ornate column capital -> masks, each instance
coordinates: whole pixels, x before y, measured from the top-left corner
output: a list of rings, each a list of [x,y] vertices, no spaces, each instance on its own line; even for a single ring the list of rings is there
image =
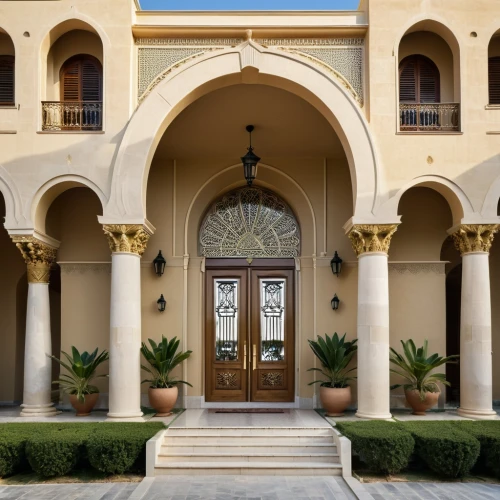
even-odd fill
[[[108,239],[108,242],[112,253],[119,252],[124,252],[133,253],[142,256],[147,247],[147,243],[151,235],[151,233],[146,226],[139,224],[104,224],[103,227],[104,232]]]
[[[368,253],[379,252],[388,253],[392,236],[397,230],[398,224],[364,225],[354,225],[349,233],[349,238],[351,241],[354,251],[358,257],[364,253]]]
[[[27,265],[27,274],[29,283],[49,283],[50,279],[50,270],[56,259],[58,249],[40,240],[33,236],[12,236],[12,240],[20,251]]]
[[[474,252],[489,252],[492,245],[495,233],[499,230],[499,225],[495,224],[487,224],[483,225],[479,224],[462,224],[452,235],[455,246],[461,255]]]

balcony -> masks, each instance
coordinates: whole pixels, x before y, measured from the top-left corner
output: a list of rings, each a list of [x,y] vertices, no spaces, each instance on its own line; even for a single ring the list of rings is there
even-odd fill
[[[103,105],[102,101],[42,101],[42,131],[101,131],[102,127]]]
[[[460,132],[460,103],[400,103],[399,107],[400,123],[400,132],[428,132],[432,133],[447,132]]]

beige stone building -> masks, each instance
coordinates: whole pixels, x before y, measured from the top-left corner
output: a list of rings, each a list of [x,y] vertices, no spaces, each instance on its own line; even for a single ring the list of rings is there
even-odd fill
[[[459,403],[461,414],[489,418],[494,400],[500,400],[500,242],[491,242],[500,222],[500,4],[497,0],[442,1],[363,0],[356,12],[143,12],[134,0],[78,0],[41,1],[0,1],[0,210],[5,221],[0,237],[1,301],[0,404],[23,404],[23,414],[51,415],[60,396],[50,387],[56,372],[45,353],[76,348],[110,350],[109,379],[101,379],[101,406],[117,417],[138,417],[147,398],[147,385],[141,386],[139,348],[141,339],[178,336],[193,353],[180,374],[194,386],[185,388],[179,404],[189,408],[246,406],[317,407],[310,369],[316,362],[307,342],[318,334],[338,332],[359,339],[355,404],[361,417],[383,418],[404,401],[401,393],[390,391],[388,347],[410,338],[420,344],[428,338],[432,352],[461,355],[460,367],[446,368],[452,388],[442,394],[442,403]],[[252,187],[247,187],[241,159],[250,145],[246,125],[253,125],[252,146],[260,159]],[[163,276],[157,276],[152,263],[160,249],[167,262]],[[332,274],[330,262],[336,250],[344,262],[340,276]],[[161,293],[167,302],[164,313],[156,305]],[[338,310],[331,310],[335,293],[341,301]]]

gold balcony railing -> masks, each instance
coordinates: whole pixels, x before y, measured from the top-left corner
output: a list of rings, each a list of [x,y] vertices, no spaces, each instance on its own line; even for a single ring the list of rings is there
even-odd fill
[[[102,101],[42,101],[42,130],[49,131],[98,131],[102,130],[103,105]]]
[[[400,103],[399,107],[400,121],[400,131],[437,132],[455,132],[460,131],[460,103]]]

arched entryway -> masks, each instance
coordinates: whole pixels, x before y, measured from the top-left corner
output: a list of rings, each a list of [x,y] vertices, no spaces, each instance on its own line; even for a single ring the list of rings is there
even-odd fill
[[[205,215],[199,231],[199,252],[206,258],[205,303],[205,400],[211,402],[293,402],[295,394],[294,368],[295,348],[294,306],[295,300],[295,258],[300,255],[300,231],[298,221],[288,204],[273,192],[259,187],[246,187],[229,192],[214,202]]]

